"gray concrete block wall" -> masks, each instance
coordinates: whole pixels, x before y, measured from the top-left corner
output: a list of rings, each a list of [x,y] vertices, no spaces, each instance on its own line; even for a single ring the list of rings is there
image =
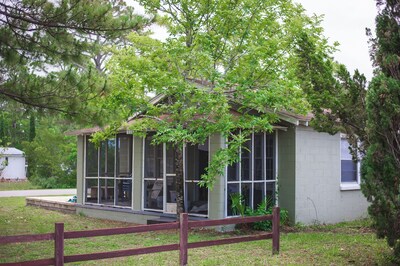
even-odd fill
[[[340,190],[340,134],[332,135],[317,132],[309,127],[300,126],[296,128],[296,138],[295,142],[296,146],[295,165],[296,174],[295,199],[295,220],[304,224],[321,223],[333,223],[352,220],[366,216],[368,204],[365,198],[360,190],[344,191]]]
[[[216,181],[212,189],[209,190],[209,219],[221,219],[225,217],[225,205],[226,207],[225,198],[225,175],[223,176],[216,177]],[[209,139],[210,149],[209,154],[210,158],[221,148],[225,148],[225,140],[221,134],[213,134]]]
[[[289,214],[289,219],[293,224],[295,221],[295,188],[296,184],[295,175],[295,130],[294,126],[287,128],[287,131],[278,130],[278,203],[280,207],[287,210]]]
[[[77,137],[77,185],[76,183],[77,189],[77,202],[78,204],[82,204],[84,200],[84,190],[83,192],[84,186],[84,135],[83,137],[82,135]]]
[[[97,208],[81,207],[77,206],[79,207],[76,207],[76,211],[78,214],[82,214],[86,216],[101,219],[113,220],[117,221],[134,223],[139,224],[146,224],[148,219],[156,219],[160,217],[156,216],[151,216],[149,215],[132,213],[132,211],[114,210]]]

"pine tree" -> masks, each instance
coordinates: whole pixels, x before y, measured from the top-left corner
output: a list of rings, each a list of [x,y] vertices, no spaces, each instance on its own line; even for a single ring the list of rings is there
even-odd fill
[[[375,75],[370,84],[367,94],[367,119],[366,130],[370,144],[362,164],[362,175],[363,181],[362,190],[370,202],[369,212],[376,226],[378,237],[387,239],[389,246],[393,247],[396,259],[400,260],[400,3],[396,0],[381,0],[376,3],[382,8],[376,18],[376,37],[371,39],[371,56],[376,67]]]
[[[81,115],[86,118],[91,110],[87,105],[89,100],[99,95],[105,88],[105,78],[100,72],[105,53],[101,45],[114,40],[119,43],[120,37],[130,32],[139,30],[150,23],[150,19],[134,14],[133,7],[129,7],[121,0],[114,0],[110,1],[102,0],[85,1],[81,0],[28,0],[26,1],[0,1],[0,100],[12,101],[24,104],[31,108],[51,110],[71,115]]]

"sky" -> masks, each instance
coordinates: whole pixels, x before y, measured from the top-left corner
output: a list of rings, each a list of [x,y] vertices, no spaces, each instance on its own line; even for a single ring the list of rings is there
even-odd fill
[[[368,81],[372,78],[373,74],[372,62],[370,60],[368,44],[368,38],[366,35],[366,28],[371,28],[374,34],[374,23],[377,12],[376,0],[292,0],[301,4],[306,10],[306,14],[310,16],[314,14],[324,16],[322,24],[325,33],[324,34],[329,40],[332,45],[335,41],[340,44],[339,49],[334,55],[335,60],[347,66],[348,70],[352,73],[357,69],[366,76]],[[167,35],[165,31],[159,27],[153,27],[152,29],[156,36],[155,37],[161,39],[165,39]],[[133,5],[138,12],[142,14],[143,10],[131,0],[126,0],[129,4]]]
[[[324,35],[329,38],[330,44],[336,41],[340,43],[339,50],[334,55],[335,59],[339,62],[347,66],[348,69],[352,74],[355,69],[357,69],[366,76],[368,81],[372,78],[373,74],[372,62],[370,61],[368,43],[368,38],[365,33],[365,28],[371,28],[373,33],[375,28],[375,19],[377,12],[376,1],[372,0],[294,0],[303,5],[308,15],[316,14],[325,16],[322,23],[325,33]]]

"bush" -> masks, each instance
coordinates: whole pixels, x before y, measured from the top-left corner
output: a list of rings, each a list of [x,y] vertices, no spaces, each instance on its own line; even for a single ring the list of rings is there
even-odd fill
[[[272,214],[273,210],[273,204],[272,198],[268,197],[260,204],[259,204],[255,210],[254,210],[247,206],[245,206],[245,202],[243,197],[240,193],[236,193],[231,196],[232,210],[234,215],[247,216],[255,216],[268,215]],[[272,228],[272,221],[266,220],[268,221],[256,222],[251,224],[251,228],[255,230],[266,231],[270,231]],[[284,209],[280,209],[280,225],[286,224],[288,220],[288,211]]]

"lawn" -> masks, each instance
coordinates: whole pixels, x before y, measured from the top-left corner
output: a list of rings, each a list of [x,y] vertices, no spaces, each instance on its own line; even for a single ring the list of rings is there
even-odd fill
[[[0,182],[0,191],[15,190],[27,190],[36,189],[40,189],[39,187],[32,184],[28,181],[21,181],[17,182]]]
[[[333,265],[389,265],[390,251],[384,240],[377,240],[374,233],[369,227],[368,219],[354,222],[328,226],[298,227],[289,229],[281,235],[281,251],[279,255],[271,255],[271,240],[267,240],[189,250],[189,265]],[[55,222],[65,222],[65,231],[128,226],[133,224],[95,219],[77,215],[72,215],[30,207],[24,207],[24,198],[0,198],[0,235],[31,234],[53,232]],[[178,235],[176,230],[170,231],[113,236],[65,240],[65,254],[70,255],[151,246],[178,242]],[[53,257],[53,242],[49,241],[30,243],[6,245],[0,247],[0,262],[10,262]],[[178,265],[178,251],[160,253],[80,263],[82,265]],[[229,237],[238,232],[224,234],[206,230],[199,230],[190,233],[189,242],[219,238]]]

